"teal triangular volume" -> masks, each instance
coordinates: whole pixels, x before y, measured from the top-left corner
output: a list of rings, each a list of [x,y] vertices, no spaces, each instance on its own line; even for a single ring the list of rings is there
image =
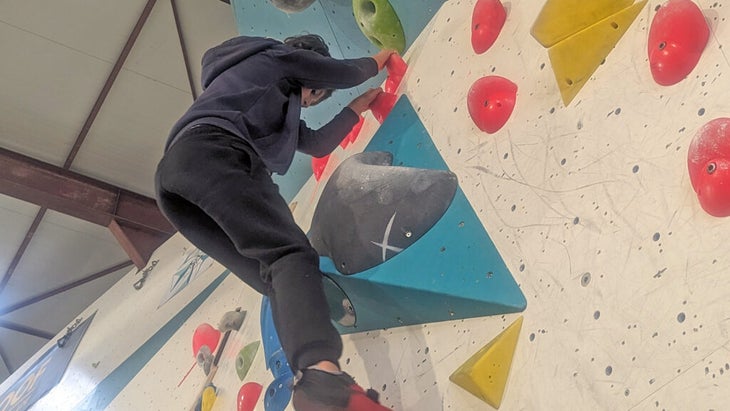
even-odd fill
[[[353,275],[346,276],[339,273],[329,258],[322,258],[320,266],[323,272],[330,276],[346,295],[349,310],[354,311],[355,326],[336,325],[341,333],[348,333],[457,319],[521,312],[526,308],[527,301],[463,192],[459,187],[452,203],[438,222],[421,238],[396,256],[377,266]],[[393,165],[432,169],[448,169],[424,126],[407,98],[402,96],[367,147],[365,151],[387,151],[394,155]],[[341,294],[330,292],[327,296],[338,300],[329,302],[336,304],[343,300]]]

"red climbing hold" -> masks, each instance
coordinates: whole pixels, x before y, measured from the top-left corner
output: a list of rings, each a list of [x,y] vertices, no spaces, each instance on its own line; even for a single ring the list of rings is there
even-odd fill
[[[202,323],[195,329],[193,337],[193,356],[197,356],[201,346],[208,346],[213,353],[217,347],[221,333],[218,329],[207,323]]]
[[[312,170],[316,181],[319,181],[324,170],[328,162],[330,155],[325,156],[320,158],[312,157]]]
[[[499,35],[506,20],[506,11],[500,0],[478,0],[474,8],[472,18],[472,31],[471,40],[474,53],[481,54],[488,50],[494,43]]]
[[[255,408],[261,393],[263,389],[262,385],[254,382],[249,382],[242,385],[238,392],[237,407],[237,411],[253,411]]]
[[[382,124],[394,106],[397,100],[397,96],[395,94],[386,92],[382,92],[370,103],[370,109],[377,121]]]
[[[517,85],[509,80],[499,76],[489,76],[481,78],[474,83],[470,89],[468,94],[467,101],[469,113],[472,119],[479,129],[483,131],[491,134],[496,132],[503,127],[509,118],[514,108],[516,97]]]
[[[354,143],[355,142],[361,130],[364,123],[364,119],[361,115],[358,122],[345,137],[341,142],[340,145],[343,149],[347,147],[350,143]]]
[[[408,66],[399,54],[392,54],[388,59],[386,63],[388,74],[384,87],[384,92],[395,94],[404,76]]]
[[[390,56],[386,62],[386,66],[389,76],[399,77],[401,78],[404,76],[408,66],[407,64],[401,56],[395,53],[390,55]]]
[[[648,51],[651,72],[654,79],[658,84],[666,86],[675,84],[687,77],[697,64],[709,38],[709,29],[706,19],[697,5],[690,0],[670,0],[659,8],[652,22],[649,34]]]
[[[402,77],[393,77],[389,75],[386,79],[383,89],[386,93],[388,93],[395,94],[397,91],[399,86],[402,79]]]
[[[717,118],[704,125],[693,138],[688,151],[688,165],[690,180],[693,188],[696,193],[701,206],[708,214],[718,217],[730,216],[730,118]]]

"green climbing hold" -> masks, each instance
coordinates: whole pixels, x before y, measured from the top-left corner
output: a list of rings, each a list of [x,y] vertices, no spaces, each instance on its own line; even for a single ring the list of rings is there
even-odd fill
[[[249,370],[251,366],[256,355],[260,345],[260,341],[256,341],[246,345],[241,350],[237,356],[236,361],[236,370],[239,377],[241,381],[243,381]]]
[[[381,49],[395,49],[401,54],[405,51],[406,41],[404,31],[396,12],[388,0],[353,0],[353,10],[356,22],[363,33],[374,45]]]

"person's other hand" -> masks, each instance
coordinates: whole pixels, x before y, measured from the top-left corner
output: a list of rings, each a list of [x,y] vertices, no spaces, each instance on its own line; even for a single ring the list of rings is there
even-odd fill
[[[348,106],[350,108],[357,114],[360,114],[369,109],[371,102],[383,91],[380,87],[376,87],[369,90],[354,99]]]
[[[378,66],[378,70],[382,70],[385,66],[386,63],[392,54],[397,54],[397,51],[392,49],[383,49],[376,54],[371,57],[376,61]]]

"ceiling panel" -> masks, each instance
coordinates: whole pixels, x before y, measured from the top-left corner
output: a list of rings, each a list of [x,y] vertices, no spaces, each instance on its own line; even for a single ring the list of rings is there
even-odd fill
[[[230,5],[220,1],[177,0],[180,22],[184,34],[184,38],[188,52],[191,69],[197,90],[200,90],[201,62],[204,52],[208,49],[238,35],[235,19]]]
[[[187,108],[192,100],[189,92],[177,89],[124,69],[120,74],[93,126],[72,167],[74,171],[117,185],[148,196],[153,196],[153,180],[155,168],[163,152],[164,143],[171,127]]]
[[[35,0],[2,0],[0,4],[0,22],[45,39],[61,47],[68,48],[91,57],[113,63],[122,49],[131,30],[145,6],[147,0],[127,0],[123,1],[107,0],[69,0],[57,1]]]
[[[186,93],[190,93],[190,88],[185,69],[182,51],[174,20],[171,3],[167,1],[157,1],[147,21],[128,56],[124,66],[125,71],[133,72]]]
[[[55,165],[62,165],[112,65],[108,62],[59,45],[47,39],[0,22],[0,72],[4,74],[0,78],[0,135],[3,147],[16,151]]]
[[[107,228],[93,224],[49,210],[40,225],[24,256],[0,297],[4,305],[13,303],[75,281],[129,259]]]
[[[131,270],[137,270],[131,266],[84,284],[36,303],[17,310],[2,317],[2,319],[21,324],[26,324],[38,329],[55,334],[61,332],[69,324],[83,311],[93,303],[105,292],[120,279]],[[0,346],[2,346],[2,340],[0,340]]]
[[[37,213],[39,207],[29,203],[10,197],[0,194],[0,221],[2,224],[2,235],[0,235],[0,277],[5,274],[23,240]],[[0,305],[4,304],[2,294],[0,294]]]

